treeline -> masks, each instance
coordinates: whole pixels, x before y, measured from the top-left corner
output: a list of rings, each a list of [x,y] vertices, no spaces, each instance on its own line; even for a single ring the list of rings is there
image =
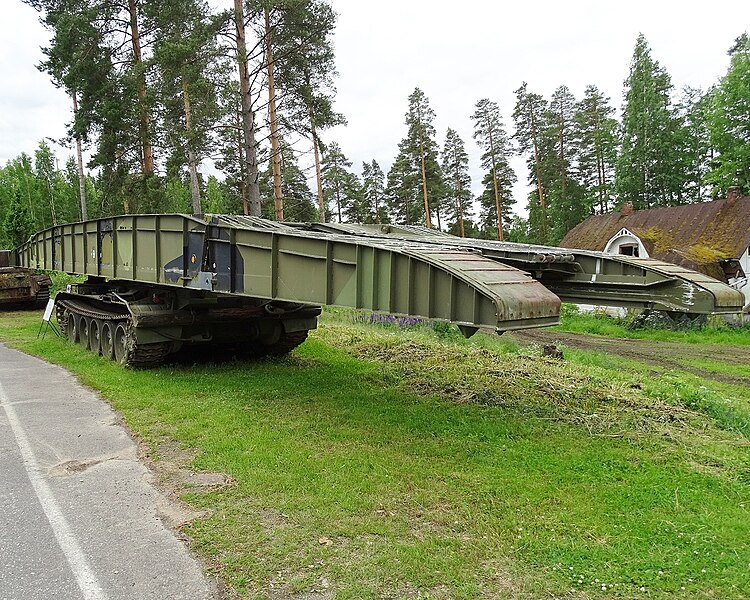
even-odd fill
[[[654,60],[644,36],[638,37],[625,84],[622,120],[618,120],[610,100],[594,85],[586,87],[582,98],[576,98],[566,85],[558,87],[548,99],[530,90],[525,82],[515,91],[516,101],[512,115],[513,131],[508,134],[497,104],[489,99],[479,100],[471,117],[474,125],[473,137],[482,152],[481,165],[484,170],[481,194],[473,199],[465,143],[453,129],[447,129],[441,150],[436,142],[433,111],[419,88],[410,96],[406,119],[407,131],[388,175],[383,195],[387,217],[398,223],[436,225],[455,234],[523,242],[557,244],[568,231],[589,215],[611,211],[627,201],[642,209],[704,201],[723,196],[729,186],[738,185],[748,192],[750,176],[750,37],[743,33],[730,48],[731,63],[728,71],[716,86],[705,92],[686,87],[676,99],[669,73]],[[513,214],[512,187],[517,177],[508,162],[516,153],[526,158],[529,187],[526,219]],[[352,196],[347,203],[356,206],[357,198]]]
[[[334,110],[335,59],[332,40],[337,17],[327,0],[233,0],[232,10],[211,10],[204,0],[23,0],[37,9],[52,38],[40,67],[70,96],[73,113],[67,141],[78,157],[60,168],[44,142],[33,157],[22,155],[0,170],[0,245],[13,245],[37,229],[68,221],[131,212],[241,213],[282,220],[324,220],[425,225],[469,236],[556,244],[566,231],[590,214],[610,210],[626,200],[640,208],[699,201],[722,194],[730,184],[747,185],[750,174],[750,152],[748,148],[750,45],[744,33],[732,46],[730,70],[716,87],[705,93],[686,89],[677,102],[668,73],[652,58],[644,37],[638,37],[625,90],[622,120],[617,119],[611,102],[593,85],[578,99],[563,85],[548,99],[530,91],[525,83],[517,89],[512,131],[507,131],[497,103],[487,97],[476,102],[472,112],[473,140],[481,150],[482,186],[478,197],[473,196],[466,143],[450,128],[439,145],[429,100],[419,88],[409,96],[405,119],[406,131],[387,174],[374,159],[355,171],[341,147],[324,132],[346,120]],[[527,220],[515,215],[511,189],[517,178],[509,162],[516,153],[526,157],[530,189]],[[218,176],[202,176],[198,167],[211,163]],[[83,150],[91,159],[83,165]]]

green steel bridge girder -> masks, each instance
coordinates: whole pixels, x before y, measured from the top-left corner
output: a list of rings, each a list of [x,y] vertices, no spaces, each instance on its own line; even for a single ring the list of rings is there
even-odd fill
[[[168,215],[126,215],[58,226],[39,232],[14,252],[19,265],[115,280],[132,281],[159,286],[189,288],[207,292],[313,305],[329,305],[454,322],[468,335],[482,327],[498,331],[550,325],[559,322],[560,298],[524,272],[481,255],[479,251],[446,245],[301,230],[282,224],[249,217]]]
[[[350,235],[415,241],[476,250],[486,257],[528,272],[564,301],[576,303],[653,309],[695,314],[740,313],[745,303],[742,293],[719,281],[701,273],[676,265],[657,260],[573,249],[463,238],[416,226],[326,224],[295,225],[315,230],[345,233]]]

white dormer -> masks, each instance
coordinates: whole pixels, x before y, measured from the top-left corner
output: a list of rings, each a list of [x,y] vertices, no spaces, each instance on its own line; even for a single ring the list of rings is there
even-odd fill
[[[609,240],[604,248],[604,252],[612,254],[617,254],[645,258],[649,258],[648,252],[640,239],[626,228],[623,228]]]

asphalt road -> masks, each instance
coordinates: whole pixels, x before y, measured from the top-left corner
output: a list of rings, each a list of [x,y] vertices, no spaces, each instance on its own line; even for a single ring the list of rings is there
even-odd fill
[[[216,585],[204,577],[200,565],[189,555],[185,546],[159,518],[159,508],[166,501],[153,486],[150,471],[138,461],[137,448],[109,406],[63,370],[0,345],[0,600],[168,600],[197,600],[217,598]]]

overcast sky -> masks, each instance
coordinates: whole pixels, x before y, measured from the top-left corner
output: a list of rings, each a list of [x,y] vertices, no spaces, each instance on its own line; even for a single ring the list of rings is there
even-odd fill
[[[437,116],[435,124],[441,148],[447,127],[456,129],[469,148],[475,191],[481,178],[470,118],[477,100],[487,97],[499,103],[508,131],[512,130],[511,116],[517,88],[526,80],[530,90],[548,97],[559,85],[566,84],[578,99],[587,84],[597,85],[620,111],[623,85],[638,32],[645,34],[654,57],[668,71],[677,90],[686,85],[706,89],[725,73],[729,62],[726,52],[735,38],[750,27],[750,0],[717,0],[711,3],[665,0],[615,2],[582,0],[521,2],[466,0],[458,3],[430,0],[331,0],[339,16],[335,39],[338,70],[336,108],[348,119],[348,125],[323,133],[324,140],[336,140],[359,173],[363,161],[377,160],[386,173],[405,134],[404,118],[408,96],[417,86],[423,90]],[[70,101],[35,66],[43,59],[39,47],[49,39],[34,11],[19,0],[0,0],[0,166],[22,152],[33,153],[41,139],[62,137],[70,117]],[[518,210],[523,211],[527,186],[523,160],[514,162],[520,182],[515,191]],[[66,149],[54,148],[62,161],[70,154]]]

